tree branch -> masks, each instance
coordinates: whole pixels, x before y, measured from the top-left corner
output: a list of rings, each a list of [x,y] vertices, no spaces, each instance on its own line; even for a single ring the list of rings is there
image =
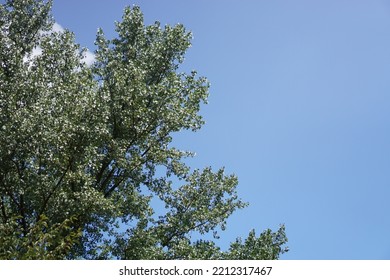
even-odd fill
[[[96,174],[95,179],[96,181],[95,188],[97,188],[99,183],[101,180],[105,170],[109,166],[112,161],[107,154],[105,158],[103,159],[101,168],[100,169],[98,173]]]
[[[5,207],[5,199],[3,195],[1,197],[1,206],[2,214],[2,218],[4,225],[6,222],[7,224],[8,218]]]
[[[107,185],[112,178],[115,172],[116,170],[117,172],[117,168],[113,167],[102,183],[100,187],[101,190],[104,191]]]
[[[122,175],[119,180],[119,181],[114,184],[104,195],[105,198],[109,197],[112,192],[117,188],[118,188],[121,183],[125,180],[125,176],[123,175]],[[116,177],[119,178],[119,177],[120,176]]]
[[[20,201],[20,214],[22,218],[21,220],[23,229],[23,234],[26,236],[28,232],[27,227],[26,215],[24,199],[24,195],[22,193],[19,197]]]
[[[44,212],[45,211],[48,204],[49,200],[60,185],[65,177],[71,166],[73,161],[73,158],[71,158],[67,166],[57,183],[52,190],[51,190],[46,198],[44,198],[43,202],[39,215],[37,215],[36,221],[39,221],[41,216]]]

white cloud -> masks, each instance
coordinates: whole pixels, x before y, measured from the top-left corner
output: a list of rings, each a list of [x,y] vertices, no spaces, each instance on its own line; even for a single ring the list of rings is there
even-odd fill
[[[84,58],[81,60],[84,62],[89,66],[91,66],[95,61],[95,56],[91,51],[87,50],[84,54]]]
[[[84,54],[84,58],[81,60],[86,63],[87,66],[91,66],[95,61],[95,56],[91,51],[87,50],[86,50]],[[25,56],[23,59],[24,62],[28,62],[29,60],[29,58],[34,58],[41,55],[42,54],[42,50],[40,46],[38,46],[34,48],[29,56]],[[52,30],[51,30],[47,32],[43,32],[43,34],[50,34],[54,32],[58,32],[60,33],[65,31],[65,30],[61,25],[56,22],[53,25]]]
[[[42,53],[42,48],[38,46],[36,47],[32,50],[31,57],[35,57],[41,55]]]
[[[23,61],[24,63],[29,62],[29,63],[31,67],[31,62],[30,58],[31,59],[38,56],[42,54],[42,48],[38,46],[34,47],[32,51],[29,55],[25,55],[23,58]]]
[[[65,30],[61,25],[56,22],[55,22],[52,28],[52,31],[55,32],[64,32]]]
[[[91,51],[87,50],[84,54],[84,58],[81,60],[84,62],[89,66],[91,66],[95,61],[95,56]],[[55,22],[52,28],[52,31],[55,32],[64,32],[65,30],[61,25],[56,22]]]
[[[57,32],[61,33],[65,31],[65,30],[61,25],[56,22],[53,25],[51,30],[47,31],[40,31],[42,35],[49,35],[55,32]]]

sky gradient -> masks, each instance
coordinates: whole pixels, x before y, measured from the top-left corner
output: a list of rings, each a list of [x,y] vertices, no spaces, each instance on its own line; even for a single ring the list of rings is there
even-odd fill
[[[194,34],[193,44],[180,71],[196,69],[201,76],[206,76],[211,83],[209,103],[200,110],[207,124],[197,133],[177,134],[174,143],[179,148],[195,151],[197,156],[187,162],[195,168],[226,166],[226,172],[236,174],[239,179],[238,194],[250,203],[249,207],[234,214],[229,220],[226,232],[222,233],[218,244],[225,248],[238,236],[245,237],[253,227],[258,233],[267,228],[277,229],[279,224],[285,224],[290,250],[282,259],[390,259],[390,202],[390,132],[390,2],[382,0],[271,1],[191,0],[141,0],[135,1],[113,0],[55,0],[53,12],[56,22],[75,33],[77,42],[93,51],[97,27],[103,28],[107,38],[115,37],[114,21],[121,19],[123,8],[128,5],[138,4],[145,15],[146,25],[158,20],[163,25],[181,23]]]

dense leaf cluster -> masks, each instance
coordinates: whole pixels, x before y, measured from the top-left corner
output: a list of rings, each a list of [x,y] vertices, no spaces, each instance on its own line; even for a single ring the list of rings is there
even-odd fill
[[[191,34],[181,25],[161,27],[159,22],[145,27],[142,13],[138,7],[126,8],[121,22],[116,24],[117,38],[107,40],[102,30],[97,31],[95,62],[91,67],[82,61],[86,53],[76,44],[72,31],[56,32],[50,30],[53,22],[50,16],[51,2],[32,0],[10,0],[0,6],[0,258],[5,259],[110,259],[274,259],[284,252],[283,245],[287,240],[282,226],[278,232],[265,231],[258,238],[252,231],[244,242],[238,238],[227,252],[222,252],[213,241],[192,241],[191,233],[215,233],[225,229],[226,220],[235,210],[247,206],[236,195],[237,177],[224,174],[224,169],[214,171],[210,168],[191,170],[182,160],[193,154],[172,147],[172,134],[184,130],[197,130],[204,124],[199,112],[201,104],[207,101],[209,82],[195,73],[178,73],[178,67],[183,61],[185,52],[190,46]],[[152,207],[155,199],[165,206],[165,211],[157,211]]]

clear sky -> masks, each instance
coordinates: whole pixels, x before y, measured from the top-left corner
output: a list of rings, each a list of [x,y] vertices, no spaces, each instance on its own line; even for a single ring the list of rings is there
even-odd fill
[[[92,50],[97,28],[102,27],[108,37],[114,37],[114,20],[120,20],[124,6],[136,4],[141,7],[148,25],[157,20],[164,24],[183,23],[194,35],[193,46],[187,53],[182,71],[196,70],[211,81],[209,104],[201,108],[206,124],[199,132],[177,135],[175,142],[178,147],[196,152],[197,156],[189,162],[192,167],[226,167],[227,172],[236,174],[239,179],[238,193],[251,206],[235,213],[229,220],[227,231],[222,234],[219,243],[224,249],[238,236],[245,237],[253,227],[259,232],[266,228],[277,229],[279,224],[285,223],[291,251],[281,259],[390,259],[390,27],[390,1],[386,0],[294,0],[259,0],[255,1],[207,0],[54,0],[54,17],[59,24],[75,32],[78,43]]]

